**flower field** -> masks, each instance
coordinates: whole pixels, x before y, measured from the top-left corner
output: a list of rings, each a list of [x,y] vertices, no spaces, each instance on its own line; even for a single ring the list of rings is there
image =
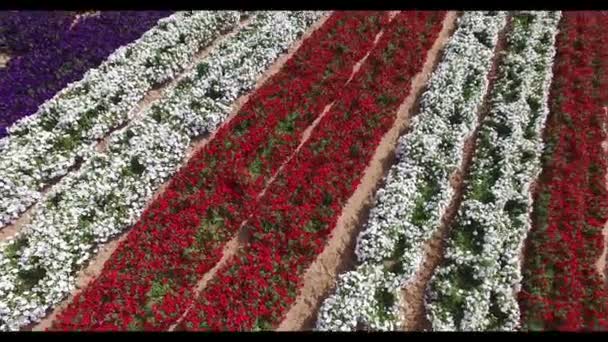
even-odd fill
[[[406,11],[0,11],[0,331],[249,331],[274,330],[355,331],[369,330],[490,331],[544,330],[587,331],[608,329],[606,263],[608,236],[608,77],[608,12],[530,11]]]

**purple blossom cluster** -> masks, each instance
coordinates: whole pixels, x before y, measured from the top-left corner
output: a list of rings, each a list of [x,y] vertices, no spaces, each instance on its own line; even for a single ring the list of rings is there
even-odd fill
[[[12,12],[0,12],[0,48],[8,51],[12,58],[6,68],[0,69],[0,138],[7,136],[6,128],[21,118],[35,113],[39,105],[49,99],[68,84],[81,78],[87,70],[96,67],[116,49],[138,38],[161,18],[170,15],[172,11],[105,11],[95,16],[82,17],[74,26],[75,13],[50,11],[46,12],[41,11],[31,12],[24,11]]]
[[[0,11],[0,52],[5,52],[15,56],[26,54],[27,52],[41,48],[45,45],[54,44],[60,36],[58,33],[67,31],[75,18],[75,12],[59,11]]]

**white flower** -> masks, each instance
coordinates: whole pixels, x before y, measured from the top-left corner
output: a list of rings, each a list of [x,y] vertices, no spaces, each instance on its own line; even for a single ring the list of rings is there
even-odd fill
[[[178,168],[191,139],[202,132],[212,132],[227,117],[233,101],[253,86],[262,74],[323,12],[258,12],[251,23],[210,51],[201,63],[209,65],[210,74],[199,75],[196,69],[191,72],[175,87],[167,92],[166,97],[155,103],[130,125],[112,134],[106,153],[94,152],[78,171],[65,177],[36,205],[31,222],[9,243],[0,244],[0,261],[0,288],[6,293],[0,293],[0,308],[9,308],[0,312],[0,330],[14,330],[30,322],[36,322],[44,315],[46,310],[65,298],[75,286],[74,276],[84,262],[92,256],[95,248],[117,234],[123,232],[135,223],[153,194]],[[188,106],[194,94],[204,94],[211,84],[212,79],[225,96],[217,100],[205,99],[206,105],[195,111],[180,111]],[[39,270],[39,278],[26,295],[16,284],[20,282],[18,272],[25,269]],[[15,256],[10,252],[17,242],[22,244]],[[162,113],[162,117],[155,117],[155,111]]]

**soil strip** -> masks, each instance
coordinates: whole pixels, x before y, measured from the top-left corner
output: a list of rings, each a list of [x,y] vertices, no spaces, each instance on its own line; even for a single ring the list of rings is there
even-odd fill
[[[604,242],[603,246],[602,253],[596,263],[596,267],[597,271],[603,279],[605,284],[608,283],[608,280],[606,274],[606,259],[608,252],[608,220],[604,226],[603,230]],[[608,137],[602,144],[602,149],[603,147],[604,154],[608,154]],[[608,107],[603,107],[605,117],[608,117]],[[605,176],[606,182],[606,186],[608,189],[608,171]],[[606,126],[604,129],[606,130]]]
[[[8,63],[11,58],[11,56],[5,53],[1,53],[0,51],[0,69],[5,68],[8,64]]]
[[[69,29],[71,30],[81,21],[89,17],[95,17],[101,15],[101,11],[83,11],[85,12],[80,12],[76,14],[72,23],[71,24]]]

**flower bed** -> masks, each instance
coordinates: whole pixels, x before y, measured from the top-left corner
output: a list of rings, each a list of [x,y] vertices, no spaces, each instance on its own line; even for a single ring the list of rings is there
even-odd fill
[[[69,29],[75,17],[73,12],[61,11],[2,11],[0,14],[0,51],[9,52],[14,55],[23,55],[46,44],[53,43]]]
[[[45,102],[34,115],[24,118],[9,129],[10,135],[1,141],[0,156],[0,227],[13,221],[30,206],[40,199],[42,189],[54,180],[65,175],[78,161],[87,161],[92,154],[96,141],[104,137],[113,129],[127,122],[134,107],[153,86],[175,77],[192,59],[195,53],[209,44],[226,30],[237,25],[240,15],[235,11],[209,12],[180,12],[168,18],[160,20],[156,26],[134,42],[115,51],[99,68],[88,71],[81,80],[66,87],[50,100]]]
[[[434,330],[513,330],[519,327],[520,313],[516,298],[521,279],[519,267],[519,252],[530,226],[529,215],[532,207],[531,186],[540,171],[540,157],[542,149],[542,133],[548,110],[547,104],[551,80],[555,38],[560,12],[517,12],[512,19],[513,28],[507,35],[505,57],[499,68],[498,77],[490,97],[490,108],[481,125],[469,174],[465,179],[466,186],[461,204],[446,241],[445,259],[435,272],[428,286],[425,300],[428,317]]]
[[[334,100],[349,77],[355,63],[365,55],[388,16],[375,13],[336,13],[307,39],[287,62],[283,68],[256,91],[239,112],[228,124],[220,128],[213,139],[186,164],[172,180],[168,187],[143,215],[124,241],[105,264],[101,275],[82,292],[58,317],[54,329],[141,329],[158,330],[167,329],[186,309],[193,299],[193,290],[200,277],[218,262],[224,245],[233,235],[251,210],[247,204],[254,201],[272,175],[296,148],[304,131],[321,112],[324,106]]]
[[[439,65],[429,80],[426,91],[422,95],[419,112],[412,121],[410,132],[399,140],[397,150],[397,164],[391,168],[383,186],[378,192],[368,220],[359,236],[355,250],[360,264],[353,270],[340,275],[336,285],[335,293],[326,298],[319,311],[316,326],[317,330],[356,330],[359,324],[371,329],[394,330],[399,326],[400,318],[397,303],[400,290],[411,278],[419,267],[422,260],[424,244],[439,227],[441,217],[453,194],[448,178],[461,163],[463,156],[462,152],[465,140],[471,135],[476,125],[477,113],[488,85],[487,76],[490,70],[499,32],[506,24],[506,13],[465,12],[458,20],[457,29],[447,44]]]
[[[102,12],[99,16],[82,19],[72,27],[73,16],[62,17],[57,26],[45,25],[51,21],[48,17],[55,18],[61,15],[54,12],[29,15],[27,20],[8,20],[6,28],[18,34],[8,41],[9,48],[18,52],[27,50],[12,59],[10,65],[0,72],[0,139],[6,135],[6,128],[20,118],[33,114],[42,103],[49,99],[68,84],[81,78],[86,71],[97,66],[117,48],[134,40],[151,27],[161,18],[170,15],[171,11],[145,11],[131,12],[125,11],[117,12]],[[34,42],[31,44],[28,38],[33,38]],[[23,19],[20,15],[16,14],[17,19]],[[44,27],[52,30],[41,31]]]
[[[605,12],[565,12],[557,44],[557,53],[555,67],[555,78],[550,99],[551,116],[548,125],[544,155],[544,170],[540,179],[532,217],[534,224],[529,237],[525,255],[523,289],[520,294],[523,328],[534,330],[606,330],[608,326],[608,295],[604,282],[595,266],[604,248],[604,237],[602,231],[608,217],[608,194],[605,183],[607,160],[601,144],[607,137],[606,131],[608,94],[605,90],[608,85],[607,69],[608,55],[606,49],[608,34],[604,29],[608,23],[608,17]]]
[[[335,226],[343,206],[355,190],[382,137],[394,123],[397,109],[409,92],[412,79],[422,66],[428,50],[433,44],[442,26],[443,13],[410,11],[397,14],[359,71],[341,93],[340,98],[321,120],[309,139],[294,158],[289,161],[254,209],[252,217],[244,227],[251,237],[243,248],[224,265],[207,285],[179,327],[189,330],[247,330],[272,329],[278,325],[295,299],[305,271],[325,247],[326,242]]]
[[[319,13],[302,12],[280,13],[267,12],[257,14],[251,24],[220,44],[186,77],[170,90],[166,98],[155,104],[130,126],[112,134],[107,152],[94,154],[79,171],[64,178],[35,208],[32,221],[14,240],[0,246],[0,330],[13,330],[38,320],[45,315],[47,309],[64,298],[73,290],[75,274],[96,251],[95,247],[134,224],[154,192],[177,168],[192,137],[213,129],[228,116],[231,103],[241,94],[253,87],[256,80],[281,53],[318,17]]]

